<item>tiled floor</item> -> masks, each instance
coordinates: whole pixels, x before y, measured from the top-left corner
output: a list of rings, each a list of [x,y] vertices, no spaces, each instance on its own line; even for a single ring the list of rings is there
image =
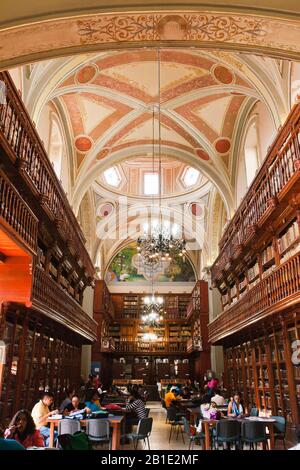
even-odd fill
[[[172,433],[171,441],[169,442],[170,425],[165,423],[166,415],[159,402],[147,402],[147,408],[151,408],[150,415],[153,419],[153,426],[150,441],[151,450],[187,450],[189,443],[186,435],[184,435],[185,444],[182,440],[180,432],[177,440],[176,435]],[[288,448],[296,444],[295,435],[289,430],[287,433],[287,438],[286,443]],[[128,450],[133,448],[132,444],[121,446],[121,449]],[[276,449],[284,448],[283,447],[280,441],[276,445]],[[143,442],[139,441],[138,449],[143,449]],[[193,450],[201,450],[201,446],[195,446]]]

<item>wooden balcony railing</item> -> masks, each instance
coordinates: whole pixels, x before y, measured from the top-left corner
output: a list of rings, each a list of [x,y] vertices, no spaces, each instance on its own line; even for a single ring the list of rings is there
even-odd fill
[[[186,353],[186,342],[169,342],[161,341],[153,342],[131,341],[123,341],[115,343],[115,351],[125,353],[125,352],[132,353],[165,353],[163,354],[170,353]]]
[[[36,255],[37,249],[37,240],[38,220],[29,207],[9,180],[0,169],[0,222],[27,248]]]
[[[83,234],[60,183],[51,164],[43,145],[20,97],[8,73],[0,71],[0,79],[4,82],[6,89],[6,103],[0,106],[0,143],[13,162],[17,165],[20,173],[35,195],[40,201],[42,207],[56,226],[63,239],[68,243],[69,248],[74,255],[78,254],[80,262],[91,277],[95,271],[84,245],[85,241]]]
[[[265,160],[234,216],[231,220],[222,237],[219,245],[220,249],[220,253],[211,269],[212,279],[215,280],[219,278],[224,270],[230,265],[230,260],[234,259],[237,253],[243,248],[257,228],[261,226],[277,204],[285,197],[287,184],[300,179],[300,104],[296,104],[293,108],[285,124],[282,128],[269,150]]]
[[[295,303],[299,303],[300,281],[300,251],[284,263],[278,267],[250,290],[240,299],[209,324],[209,342],[216,343],[225,337],[235,333],[262,319]]]
[[[76,301],[72,298],[47,274],[40,267],[36,266],[33,275],[34,277],[32,295],[32,306],[58,322],[59,322],[82,336],[87,340],[91,342],[97,340],[97,322],[86,313]]]

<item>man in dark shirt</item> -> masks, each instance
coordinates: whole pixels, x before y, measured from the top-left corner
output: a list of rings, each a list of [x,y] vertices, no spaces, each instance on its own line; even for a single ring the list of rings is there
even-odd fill
[[[77,395],[73,395],[71,401],[71,403],[66,406],[64,410],[64,414],[67,415],[71,415],[76,412],[80,411],[88,413],[92,412],[91,411],[88,407],[86,407],[85,403],[83,403],[79,401],[79,397]]]

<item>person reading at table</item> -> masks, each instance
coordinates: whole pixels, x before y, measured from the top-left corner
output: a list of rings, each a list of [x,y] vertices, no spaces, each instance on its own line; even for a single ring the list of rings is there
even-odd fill
[[[188,387],[186,385],[183,389],[183,390],[181,395],[182,399],[190,400],[191,398],[191,393]]]
[[[214,402],[218,405],[216,406],[221,406],[225,404],[225,399],[221,394],[220,390],[218,389],[216,389],[214,394],[212,398],[211,399],[211,403],[212,401]]]
[[[146,410],[144,401],[141,398],[137,390],[132,388],[131,393],[131,394],[126,405],[126,411],[130,411],[134,413],[138,419],[139,420],[147,417],[147,410]],[[126,419],[126,422],[132,422],[132,424],[135,424],[135,419],[133,418],[134,419],[128,418],[130,419]]]
[[[173,388],[168,388],[169,391],[166,394],[164,398],[167,409],[168,408],[170,407],[172,401],[175,400],[180,400],[181,398],[181,397],[178,393],[176,389],[176,388],[171,387]]]
[[[14,416],[4,434],[5,439],[14,439],[21,444],[24,448],[33,447],[45,447],[44,440],[40,432],[36,427],[32,417],[28,410],[19,410]]]
[[[86,399],[85,404],[87,408],[91,410],[91,412],[98,411],[101,409],[101,406],[98,393],[96,390],[88,390],[86,394]]]
[[[227,416],[230,417],[235,417],[240,418],[244,416],[244,411],[243,407],[241,403],[241,397],[239,393],[235,393],[232,400],[229,402],[228,407],[228,411]]]
[[[66,406],[64,410],[64,415],[71,415],[79,411],[85,412],[88,414],[92,413],[91,412],[91,410],[85,403],[81,402],[80,402],[79,398],[76,394],[72,396],[71,403]]]
[[[54,400],[54,395],[50,391],[46,391],[42,393],[40,401],[36,403],[32,410],[31,414],[36,427],[40,432],[44,439],[45,443],[47,447],[49,446],[50,434],[50,430],[48,426],[47,427],[47,422],[48,418],[58,413],[57,409],[52,411],[48,408],[53,404]],[[57,439],[57,432],[55,432],[54,438]]]

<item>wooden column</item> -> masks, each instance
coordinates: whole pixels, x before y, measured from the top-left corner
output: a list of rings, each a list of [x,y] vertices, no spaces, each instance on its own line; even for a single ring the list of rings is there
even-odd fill
[[[291,359],[291,345],[289,339],[287,330],[286,323],[282,317],[281,322],[283,334],[284,348],[286,367],[287,374],[287,378],[289,389],[289,396],[292,416],[293,424],[298,426],[299,422],[299,416],[297,398],[296,391],[296,387],[293,369],[293,365]]]
[[[253,341],[251,345],[252,349],[252,367],[253,371],[254,387],[254,393],[256,405],[259,410],[261,409],[259,391],[258,386],[259,388],[258,380],[256,362],[255,348],[255,344]]]
[[[269,387],[271,403],[271,407],[272,415],[276,415],[277,413],[276,401],[275,392],[275,384],[272,365],[272,359],[270,343],[269,337],[266,334],[265,337],[266,358],[267,366],[267,370],[269,382]]]
[[[14,321],[13,332],[10,347],[8,352],[7,353],[6,365],[7,369],[6,378],[6,389],[5,391],[3,411],[1,416],[2,420],[6,418],[7,414],[8,401],[9,399],[11,388],[11,370],[14,351],[15,340],[16,340],[17,323],[19,312],[17,311],[15,312]]]
[[[278,380],[278,386],[281,404],[282,412],[286,417],[285,403],[282,391],[283,391],[282,384],[282,380],[280,366],[280,358],[278,348],[276,332],[274,326],[273,329],[274,344],[275,352],[275,357],[277,370]]]
[[[14,398],[14,406],[13,413],[15,413],[19,408],[25,406],[21,398],[22,396],[22,390],[24,386],[24,379],[26,362],[25,358],[26,352],[26,346],[28,334],[28,310],[26,310],[23,321],[22,328],[21,336],[19,344],[18,369],[17,367],[17,383]]]

